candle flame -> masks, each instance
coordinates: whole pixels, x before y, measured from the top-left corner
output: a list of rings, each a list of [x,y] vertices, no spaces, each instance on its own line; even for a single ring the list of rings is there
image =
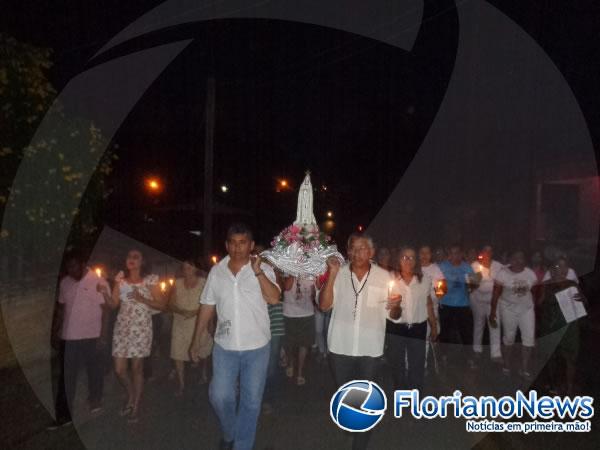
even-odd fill
[[[175,285],[174,284],[174,281],[176,281],[172,278],[171,277],[168,281],[170,285],[171,286]]]
[[[166,291],[166,284],[163,280],[160,284],[161,291],[164,292]]]
[[[95,271],[96,275],[100,278],[102,275],[102,269],[100,268],[96,268]]]

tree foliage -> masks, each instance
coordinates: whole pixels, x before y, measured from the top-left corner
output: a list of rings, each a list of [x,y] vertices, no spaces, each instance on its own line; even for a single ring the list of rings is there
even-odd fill
[[[0,205],[18,218],[19,235],[26,236],[23,230],[34,231],[31,236],[44,236],[50,243],[53,237],[70,232],[69,245],[84,245],[94,238],[102,218],[102,206],[110,191],[107,185],[107,178],[111,172],[116,159],[115,146],[108,148],[106,140],[101,131],[90,118],[70,117],[56,101],[56,91],[48,79],[48,73],[52,65],[50,50],[22,43],[11,37],[0,34]],[[25,180],[18,178],[18,186],[12,184],[20,164],[27,164],[29,176]],[[2,225],[0,237],[10,240],[12,230]],[[21,241],[13,244],[20,247],[28,243]],[[95,167],[90,167],[90,161],[98,162]],[[40,242],[31,242],[35,247]]]

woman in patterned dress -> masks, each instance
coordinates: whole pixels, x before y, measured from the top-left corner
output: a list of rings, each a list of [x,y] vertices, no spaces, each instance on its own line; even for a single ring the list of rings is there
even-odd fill
[[[166,300],[161,292],[156,275],[145,275],[143,253],[136,249],[132,249],[128,252],[126,260],[126,271],[117,273],[111,298],[110,305],[114,309],[119,308],[113,335],[113,348],[112,353],[114,361],[116,375],[127,391],[128,399],[120,414],[128,417],[129,422],[137,422],[139,406],[144,386],[143,360],[150,355],[152,340],[152,313],[166,308]],[[128,360],[131,360],[131,376],[128,369]]]
[[[196,319],[199,308],[199,299],[207,279],[201,275],[194,261],[190,259],[183,262],[182,267],[183,278],[177,279],[169,303],[169,308],[173,313],[173,319],[171,345],[171,357],[174,361],[179,385],[176,394],[178,396],[182,395],[185,385],[184,374],[185,362],[189,361],[189,349],[193,337]],[[212,350],[213,341],[209,333],[205,330],[202,340],[201,368],[202,372],[202,381],[207,383],[207,359]]]

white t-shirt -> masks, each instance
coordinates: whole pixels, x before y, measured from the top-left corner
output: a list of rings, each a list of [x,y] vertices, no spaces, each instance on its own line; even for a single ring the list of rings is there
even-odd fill
[[[502,264],[492,259],[489,269],[478,262],[474,262],[470,265],[475,273],[480,272],[482,276],[481,281],[477,289],[471,292],[471,301],[478,301],[491,302],[491,299],[493,291],[494,281],[500,272],[504,267]]]
[[[566,279],[579,283],[579,281],[576,273],[572,268],[568,268],[568,273],[567,271]],[[542,281],[547,281],[551,279],[551,276],[550,271],[546,271],[545,273]]]
[[[283,311],[283,315],[290,318],[308,317],[314,315],[315,305],[314,300],[316,291],[314,281],[303,279],[299,280],[295,277],[292,287],[289,291],[284,291]]]
[[[386,320],[389,316],[389,311],[386,307],[388,299],[388,287],[393,278],[388,271],[372,264],[368,278],[366,274],[360,282],[352,271],[351,273],[348,263],[340,268],[335,280],[333,290],[333,304],[328,333],[328,345],[331,352],[342,355],[378,357],[383,355],[386,324]],[[361,292],[356,300],[355,290]],[[351,281],[351,276],[354,283],[354,290]]]
[[[214,341],[226,350],[235,351],[243,351],[257,349],[269,343],[270,339],[270,323],[267,304],[262,294],[258,280],[253,271],[249,262],[234,276],[228,266],[230,258],[228,255],[210,270],[202,295],[199,303],[207,305],[216,305],[217,325]],[[277,286],[275,274],[272,268],[266,264],[262,264],[261,268],[269,280]]]
[[[420,283],[415,275],[407,286],[406,282],[400,277],[396,279],[397,289],[394,289],[394,292],[398,291],[402,297],[401,307],[402,313],[399,322],[402,323],[412,324],[421,323],[427,320],[428,316],[427,307],[427,300],[431,293],[432,280],[428,276],[424,274]]]
[[[513,272],[509,267],[504,267],[498,274],[495,281],[503,287],[502,293],[499,302],[500,308],[516,313],[523,313],[534,307],[533,296],[530,289],[537,284],[537,277],[531,269],[527,268],[518,273]]]

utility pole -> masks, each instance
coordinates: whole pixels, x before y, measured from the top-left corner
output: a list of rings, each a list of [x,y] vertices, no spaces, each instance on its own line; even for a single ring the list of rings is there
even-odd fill
[[[205,115],[206,119],[205,126],[204,184],[203,205],[203,247],[204,255],[208,257],[212,247],[213,211],[213,185],[214,149],[215,108],[215,78],[211,75],[207,80],[207,90]]]

